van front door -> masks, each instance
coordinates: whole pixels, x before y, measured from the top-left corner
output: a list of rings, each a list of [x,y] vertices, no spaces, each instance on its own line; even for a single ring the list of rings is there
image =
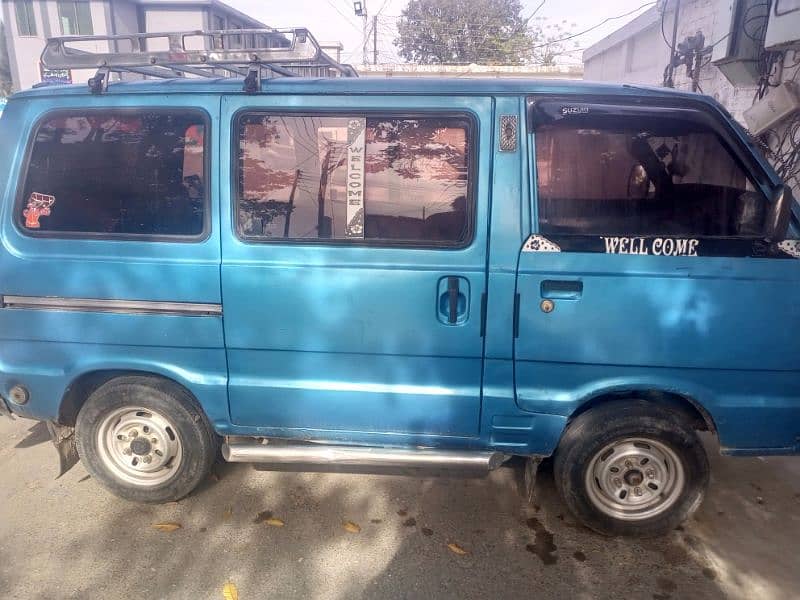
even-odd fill
[[[787,245],[765,243],[762,231],[769,206],[769,184],[736,136],[714,113],[677,106],[614,105],[544,98],[533,102],[529,121],[534,124],[538,230],[521,249],[518,274],[519,336],[515,344],[517,401],[523,409],[567,415],[596,390],[657,389],[685,394],[705,404],[717,419],[723,443],[733,447],[791,445],[794,435],[791,414],[799,393],[800,343],[796,332],[800,266]],[[758,406],[758,423],[746,417]]]
[[[384,442],[407,435],[472,437],[478,434],[482,356],[480,300],[486,284],[488,158],[478,158],[478,140],[489,139],[490,100],[477,98],[420,99],[395,97],[273,96],[224,98],[222,119],[230,125],[230,165],[221,167],[233,180],[221,192],[231,210],[222,213],[227,225],[223,243],[222,282],[231,415],[234,425],[276,436],[364,441],[377,433]]]

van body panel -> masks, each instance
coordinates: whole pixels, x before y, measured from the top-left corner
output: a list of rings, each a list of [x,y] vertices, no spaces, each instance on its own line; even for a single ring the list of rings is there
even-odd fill
[[[63,303],[65,309],[32,307],[20,308],[7,306],[0,311],[0,394],[7,398],[10,387],[20,382],[30,389],[31,401],[14,412],[45,419],[57,420],[62,397],[79,376],[101,370],[129,371],[160,374],[185,386],[196,397],[215,425],[229,421],[226,392],[227,376],[221,315],[185,316],[171,312],[105,309],[74,309],[82,301],[134,302],[158,308],[158,303],[192,303],[220,307],[220,231],[216,193],[216,169],[208,173],[207,204],[208,233],[201,240],[173,242],[144,239],[116,239],[112,236],[29,235],[21,231],[13,211],[18,210],[30,140],[38,122],[57,111],[116,110],[126,111],[175,108],[175,100],[166,95],[104,97],[92,95],[65,97],[47,95],[26,101],[12,100],[0,123],[0,134],[7,142],[0,147],[2,197],[0,233],[0,295],[30,302]],[[218,126],[219,96],[202,94],[182,98],[179,106],[204,113],[208,121],[208,165],[219,161],[216,133]]]
[[[30,390],[31,402],[11,409],[19,415],[56,420],[62,398],[80,376],[100,371],[154,373],[180,383],[196,397],[219,434],[276,437],[354,444],[501,450],[510,454],[551,455],[574,412],[599,397],[644,390],[661,391],[685,397],[708,413],[727,454],[798,453],[800,429],[800,261],[762,258],[647,256],[578,252],[521,252],[529,235],[539,233],[536,188],[535,133],[526,134],[527,99],[533,96],[604,97],[646,104],[666,98],[701,106],[726,122],[725,112],[710,98],[664,89],[554,81],[373,79],[311,80],[289,78],[263,81],[262,94],[243,95],[240,80],[186,80],[113,83],[104,94],[91,95],[83,85],[34,89],[14,95],[0,120],[0,214],[0,295],[66,303],[87,300],[197,304],[219,307],[220,314],[192,315],[111,310],[4,307],[0,311],[0,396],[21,382]],[[340,115],[467,114],[474,124],[474,215],[472,240],[463,249],[241,240],[235,231],[235,119],[241,110]],[[61,110],[176,109],[200,110],[208,117],[208,234],[192,241],[96,238],[28,235],[19,226],[19,196],[31,135],[42,117]],[[465,294],[464,318],[452,326],[441,321],[442,284],[450,277],[460,278]],[[499,149],[501,116],[517,116],[517,147],[513,152]],[[762,155],[752,153],[765,188],[780,181]],[[748,154],[752,148],[740,126],[727,123]],[[543,299],[555,303],[552,312],[541,311]],[[788,235],[800,235],[796,217]]]
[[[158,346],[133,346],[108,343],[98,344],[57,341],[4,340],[0,346],[0,389],[6,398],[11,386],[23,382],[30,391],[30,402],[23,406],[14,406],[14,413],[39,419],[58,420],[61,403],[65,394],[81,376],[102,371],[155,374],[177,382],[193,394],[205,411],[215,428],[222,429],[229,420],[227,400],[227,378],[224,349]]]
[[[739,448],[796,448],[800,424],[800,338],[795,334],[800,315],[800,262],[785,256],[705,256],[693,250],[671,256],[657,255],[655,241],[637,237],[624,238],[596,236],[597,249],[591,252],[566,248],[523,247],[520,252],[517,291],[519,295],[519,336],[515,343],[517,401],[521,409],[570,415],[589,399],[621,392],[663,391],[691,399],[710,414],[723,446]],[[711,238],[693,235],[666,236],[662,239],[681,237],[684,244],[704,245]],[[766,182],[775,176],[760,158],[754,161],[765,170],[755,179]],[[574,177],[588,176],[589,165],[560,165],[562,169],[576,168]],[[740,128],[718,123],[740,137],[736,153],[747,145]],[[567,108],[577,112],[589,110],[578,95]],[[614,242],[627,238],[630,250],[615,254]],[[533,234],[541,234],[539,212],[535,201]],[[720,239],[718,251],[732,248],[736,238]],[[533,150],[530,170],[536,182],[540,176]],[[588,118],[574,128],[591,127]],[[534,145],[538,139],[535,128],[530,137]],[[664,155],[668,148],[657,149]]]
[[[519,404],[525,410],[569,416],[588,402],[599,397],[631,392],[641,392],[645,397],[649,391],[670,393],[690,399],[705,410],[712,420],[710,427],[716,430],[722,446],[728,448],[789,448],[797,446],[798,422],[800,411],[797,400],[800,395],[800,379],[794,371],[769,371],[674,368],[661,368],[600,364],[577,364],[527,361],[519,366]]]
[[[525,113],[524,102],[519,98],[495,98],[495,121],[502,115],[517,117],[517,151],[500,151],[500,133],[499,126],[495,132],[495,146],[492,176],[493,184],[490,245],[487,259],[490,276],[487,296],[485,354],[487,359],[513,360],[513,335],[515,279],[519,250],[530,229],[530,208],[527,160],[527,137],[524,133]]]
[[[514,379],[514,362],[510,360],[487,359],[484,363],[484,374],[482,420],[482,429],[488,445],[492,448],[515,454],[526,454],[546,456],[551,455],[557,445],[568,419],[568,415],[558,414],[553,410],[544,410],[540,411],[523,409],[517,404],[513,388],[508,383]]]
[[[480,401],[481,358],[413,356],[375,356],[337,351],[324,352],[279,350],[231,350],[227,353],[231,371],[230,385],[233,423],[273,427],[287,430],[309,428],[312,424],[314,429],[408,433],[434,433],[438,435],[476,435]]]
[[[471,115],[474,121],[472,170],[474,213],[473,240],[462,249],[427,249],[420,247],[392,247],[276,240],[264,243],[242,241],[233,233],[223,237],[222,284],[230,382],[229,392],[232,420],[237,425],[358,431],[476,437],[479,433],[482,348],[480,298],[486,287],[486,255],[491,163],[491,98],[375,98],[267,95],[223,97],[223,140],[234,140],[230,128],[236,114],[247,110],[286,114],[287,108],[306,114],[351,115]],[[449,277],[462,278],[461,292],[466,294],[465,319],[455,324],[443,323],[439,317],[441,282]],[[233,147],[223,151],[222,173],[233,173]],[[223,211],[223,231],[235,232],[231,211]],[[232,206],[232,184],[222,189],[222,206]]]
[[[520,257],[519,292],[521,296],[520,337],[516,345],[518,359],[558,363],[599,364],[677,368],[743,370],[763,373],[800,370],[800,338],[788,324],[800,316],[799,260],[707,257],[648,256],[566,252],[523,252]],[[553,298],[556,306],[552,313],[543,313],[539,304],[553,293],[547,291],[547,281],[574,281],[583,283],[579,298]]]

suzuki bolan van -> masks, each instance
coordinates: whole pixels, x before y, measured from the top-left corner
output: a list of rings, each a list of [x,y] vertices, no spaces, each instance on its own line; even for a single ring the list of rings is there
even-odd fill
[[[797,454],[800,448],[800,223],[792,195],[731,116],[711,98],[664,89],[539,80],[421,79],[288,76],[305,69],[353,74],[321,53],[312,36],[302,29],[102,37],[127,51],[88,53],[71,49],[86,38],[51,39],[42,60],[49,69],[98,69],[87,85],[50,85],[14,94],[0,120],[0,410],[47,422],[65,469],[79,458],[93,478],[124,499],[161,503],[182,498],[205,478],[218,455],[233,462],[494,468],[513,456],[527,457],[532,470],[541,458],[553,456],[555,481],[565,503],[581,522],[604,534],[657,535],[675,527],[699,506],[709,481],[709,464],[698,431],[709,431],[727,456]]]

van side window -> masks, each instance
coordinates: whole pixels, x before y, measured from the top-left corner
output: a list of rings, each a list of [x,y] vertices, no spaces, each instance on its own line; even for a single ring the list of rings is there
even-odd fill
[[[651,236],[656,235],[706,237],[756,236],[762,232],[767,201],[755,188],[740,165],[714,131],[702,123],[671,119],[636,116],[625,117],[602,115],[578,124],[560,121],[538,127],[535,131],[539,221],[541,233],[628,236]]]
[[[238,123],[238,181],[237,204],[239,232],[243,237],[260,241],[273,239],[402,242],[423,245],[462,245],[470,240],[471,232],[469,153],[471,140],[469,122],[459,117],[380,118],[357,116],[293,116],[250,113],[241,116]]]
[[[22,229],[28,232],[62,233],[109,236],[199,236],[205,229],[206,208],[205,121],[201,115],[183,110],[178,111],[133,112],[129,111],[92,111],[61,113],[42,122],[35,134],[18,214]]]

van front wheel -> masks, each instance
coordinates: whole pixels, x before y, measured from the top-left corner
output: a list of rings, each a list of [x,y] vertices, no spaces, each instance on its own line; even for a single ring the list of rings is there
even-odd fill
[[[691,515],[700,505],[709,481],[709,468],[706,453],[696,433],[682,416],[666,408],[643,401],[612,401],[579,415],[567,428],[557,450],[554,467],[556,484],[563,499],[574,514],[591,529],[606,535],[657,536],[672,530]]]
[[[100,387],[89,397],[79,413],[76,425],[76,441],[82,462],[91,475],[116,495],[132,501],[154,503],[178,500],[189,493],[207,476],[216,457],[217,438],[204,416],[188,393],[167,381],[149,377],[133,376],[113,380]]]

